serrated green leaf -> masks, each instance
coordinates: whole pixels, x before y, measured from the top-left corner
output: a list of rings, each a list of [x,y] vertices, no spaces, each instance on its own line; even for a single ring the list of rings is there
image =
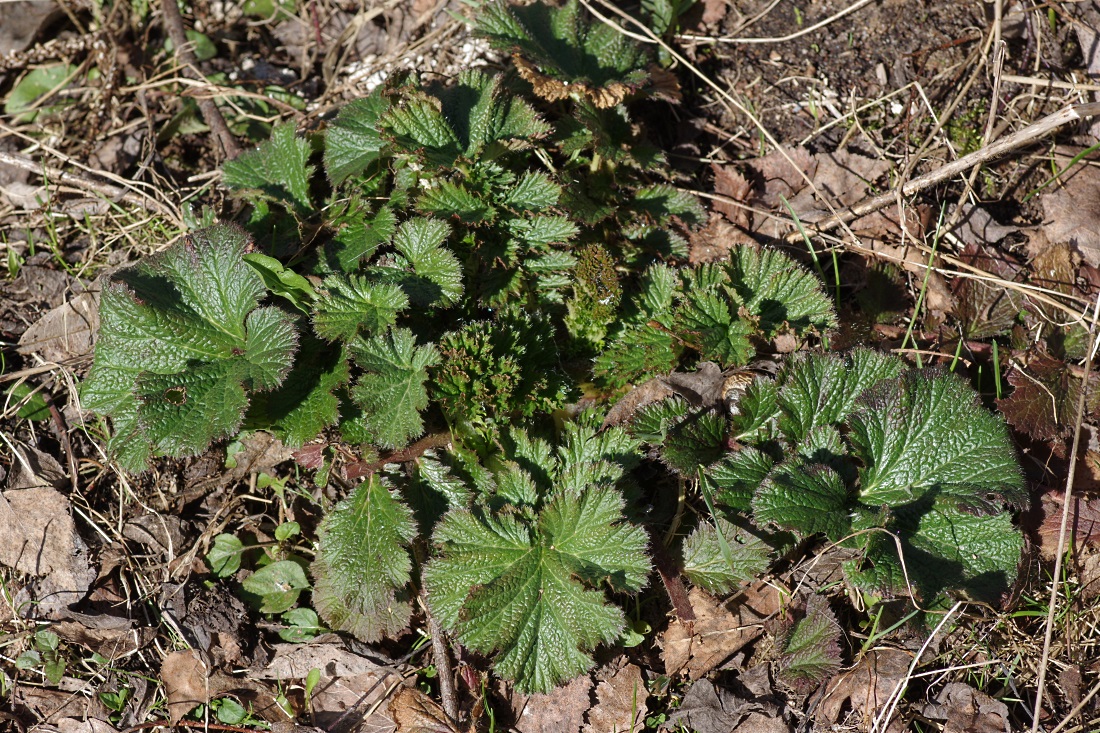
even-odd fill
[[[793,623],[789,623],[777,634],[778,666],[780,679],[800,692],[807,693],[814,687],[832,676],[841,666],[839,641],[841,634],[841,629],[826,599],[815,593],[807,598],[805,609]]]
[[[413,275],[403,279],[402,283],[412,303],[418,305],[429,305],[437,302],[445,307],[455,304],[463,293],[461,266],[457,257],[443,245],[450,233],[450,228],[443,221],[426,218],[414,218],[403,223],[394,237],[393,246],[411,263]]]
[[[299,358],[279,389],[254,396],[246,420],[246,427],[273,431],[284,443],[293,448],[300,447],[317,436],[325,428],[336,423],[339,417],[339,401],[332,393],[350,380],[350,370],[343,348],[332,348],[306,331],[302,335]]]
[[[282,560],[263,567],[244,580],[241,585],[243,590],[260,598],[261,602],[259,608],[260,612],[276,614],[285,612],[296,603],[302,591],[309,588],[309,582],[301,565],[291,560]]]
[[[761,451],[751,447],[743,447],[739,450],[728,454],[707,469],[706,473],[717,489],[714,497],[722,504],[738,511],[750,510],[752,498],[758,488],[768,475],[774,465],[773,459]]]
[[[994,513],[1003,501],[1020,507],[1027,499],[1026,489],[1003,420],[980,407],[976,394],[954,374],[933,370],[909,373],[898,379],[883,382],[863,395],[850,421],[851,438],[856,454],[865,467],[860,471],[860,499],[865,505],[897,505],[911,502],[928,492],[950,495],[977,511]]]
[[[432,537],[441,554],[424,569],[424,582],[433,614],[467,646],[476,651],[495,654],[494,668],[505,678],[515,680],[518,690],[548,692],[556,685],[586,672],[594,662],[587,652],[597,644],[614,642],[623,627],[623,615],[617,608],[606,605],[604,593],[588,587],[606,582],[615,591],[635,591],[643,587],[650,568],[644,552],[647,540],[643,530],[622,521],[623,500],[612,488],[594,487],[579,493],[561,494],[551,499],[533,526],[507,514],[490,515],[479,511],[456,511],[445,516]]]
[[[676,313],[678,330],[682,331],[685,339],[699,351],[701,359],[717,362],[724,367],[745,365],[756,353],[748,338],[753,331],[750,324],[737,318],[726,299],[713,289],[697,290],[692,288],[686,294]]]
[[[596,358],[593,374],[602,383],[612,388],[618,388],[639,380],[646,375],[667,373],[676,367],[678,355],[672,335],[664,330],[644,326],[640,327],[629,327],[615,336],[607,348]]]
[[[376,475],[372,475],[326,516],[319,529],[318,552],[311,569],[315,579],[313,598],[314,606],[326,623],[334,629],[346,631],[364,641],[372,642],[401,630],[407,625],[411,612],[407,591],[412,565],[407,547],[417,535],[412,512]]]
[[[296,331],[288,315],[274,308],[256,308],[265,291],[261,277],[242,260],[248,237],[235,227],[215,226],[198,232],[140,265],[117,273],[104,290],[100,309],[101,325],[94,363],[81,392],[85,407],[111,417],[115,433],[110,445],[126,468],[140,471],[151,454],[185,455],[201,452],[214,440],[230,435],[240,426],[251,390],[269,390],[281,384],[290,368],[296,347]]]
[[[630,420],[629,429],[630,433],[640,440],[656,444],[663,443],[670,429],[681,421],[688,414],[689,406],[683,398],[677,395],[658,402],[647,404],[638,409]]]
[[[601,23],[592,23],[583,15],[577,0],[572,0],[561,7],[552,7],[540,1],[521,7],[498,0],[483,4],[474,17],[475,32],[487,38],[496,49],[521,56],[516,63],[521,75],[533,84],[536,94],[550,101],[566,98],[572,94],[604,108],[619,104],[627,94],[642,90],[651,80],[647,68],[650,62],[647,50],[623,34]]]
[[[308,165],[309,145],[305,139],[297,137],[294,124],[288,123],[274,127],[270,139],[254,150],[246,151],[223,165],[223,182],[229,188],[249,192],[253,195],[277,202],[300,218],[306,217],[313,210],[309,192],[309,180],[313,172],[313,167]]]
[[[667,224],[673,216],[678,217],[688,224],[699,224],[705,220],[704,211],[697,198],[693,195],[667,184],[658,184],[638,189],[626,206],[631,210],[647,214],[661,224]]]
[[[328,127],[325,139],[324,165],[330,181],[333,185],[338,185],[348,178],[362,172],[372,163],[381,157],[385,143],[378,131],[379,120],[389,107],[389,103],[382,95],[383,87],[379,87],[368,97],[352,101],[344,107]]]
[[[461,158],[488,161],[509,150],[525,147],[529,140],[544,136],[550,130],[527,102],[503,90],[500,76],[490,76],[477,69],[468,69],[461,72],[453,85],[430,85],[426,90],[406,93],[399,102],[382,116],[380,124],[400,148],[421,157],[427,163],[438,166],[451,166]]]
[[[777,419],[780,414],[778,399],[779,390],[775,381],[770,379],[756,378],[745,390],[731,410],[736,413],[731,418],[731,439],[741,442],[754,441],[770,438],[777,429]]]
[[[419,413],[429,404],[425,382],[428,376],[427,368],[438,363],[439,355],[434,346],[417,346],[412,332],[406,329],[398,329],[368,340],[360,339],[351,346],[356,363],[366,371],[352,390],[352,397],[364,412],[363,421],[374,442],[381,447],[395,447],[403,445],[423,432],[423,422]]]
[[[801,442],[815,426],[834,424],[844,421],[855,407],[857,398],[880,381],[896,377],[901,374],[905,367],[903,362],[895,356],[861,348],[842,356],[829,355],[796,356],[777,379],[782,385],[779,395],[779,404],[783,412],[779,424],[781,431],[794,443]]]
[[[759,538],[752,535],[723,518],[717,516],[716,524],[709,521],[702,521],[685,541],[683,547],[684,573],[691,582],[713,594],[722,594],[731,591],[744,581],[752,579],[766,570],[769,563],[769,547]],[[720,531],[725,542],[725,549],[719,538]]]
[[[660,448],[661,458],[672,468],[684,475],[694,474],[699,467],[705,467],[718,460],[726,450],[727,425],[725,417],[715,410],[696,411],[668,430],[668,434]]]
[[[492,205],[462,184],[446,180],[436,182],[430,187],[424,189],[417,201],[416,206],[423,213],[437,215],[445,218],[456,217],[466,224],[474,225],[490,222],[496,217],[496,211]]]
[[[546,174],[535,172],[525,172],[515,186],[508,190],[503,200],[504,205],[520,211],[538,211],[556,205],[561,194],[561,187],[550,179]]]
[[[513,236],[528,248],[535,249],[553,244],[569,242],[579,233],[577,225],[567,217],[541,214],[527,218],[511,220],[508,227]]]
[[[727,269],[732,286],[736,289],[749,311],[759,318],[759,327],[766,336],[774,335],[785,323],[797,333],[802,333],[811,327],[823,331],[836,326],[837,321],[833,306],[815,277],[780,251],[741,245],[733,250]]]
[[[850,532],[851,520],[848,514],[850,502],[849,491],[836,471],[826,465],[808,464],[802,459],[796,458],[787,461],[774,468],[758,489],[752,503],[755,521],[761,525],[771,523],[781,528],[795,531],[805,536],[822,533],[833,541],[838,541]]]
[[[338,230],[333,239],[326,247],[326,259],[330,270],[352,274],[358,271],[360,263],[374,253],[378,247],[389,242],[397,228],[397,219],[391,206],[384,206],[371,216],[365,204],[353,201],[346,212],[334,220],[332,226]]]
[[[329,341],[349,340],[361,332],[367,335],[380,333],[395,323],[397,314],[408,307],[410,301],[399,286],[389,283],[373,283],[364,277],[352,275],[347,277],[331,276],[324,281],[325,292],[317,299],[313,316],[313,324],[318,336]]]

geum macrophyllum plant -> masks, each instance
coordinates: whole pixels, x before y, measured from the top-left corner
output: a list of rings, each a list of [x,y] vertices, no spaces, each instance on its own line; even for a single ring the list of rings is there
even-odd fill
[[[687,579],[717,594],[766,569],[780,530],[845,543],[861,553],[845,567],[851,584],[883,596],[911,595],[928,609],[954,591],[993,601],[1013,578],[1022,542],[1007,510],[1023,501],[1023,483],[1002,421],[981,408],[969,387],[950,373],[912,371],[899,359],[869,351],[790,358],[776,377],[759,377],[732,401],[724,384],[780,334],[808,342],[837,324],[830,302],[812,275],[779,251],[735,246],[725,262],[689,267],[680,228],[703,220],[698,202],[676,188],[660,153],[647,144],[628,106],[670,87],[644,49],[584,18],[575,2],[560,8],[486,3],[474,27],[515,58],[520,75],[469,70],[447,83],[399,79],[344,108],[323,133],[307,140],[288,125],[275,128],[270,141],[226,164],[223,181],[251,204],[245,228],[213,224],[113,277],[104,289],[95,361],[81,392],[85,406],[111,419],[110,447],[122,468],[141,471],[154,456],[190,456],[244,430],[268,430],[290,445],[360,446],[368,478],[327,513],[319,528],[312,603],[328,625],[370,641],[402,633],[413,617],[410,599],[423,589],[430,613],[462,644],[493,657],[496,671],[523,690],[544,692],[590,668],[595,645],[616,643],[625,628],[621,600],[647,586],[652,542],[667,533],[678,487],[689,487],[700,520],[676,551]],[[375,450],[403,449],[429,430],[437,449],[408,451],[405,466],[374,462]],[[805,645],[836,643],[818,629],[784,637],[806,659],[817,659]],[[317,482],[326,482],[337,452],[328,449]],[[830,667],[815,663],[790,668],[810,677]],[[640,400],[640,390],[659,382],[669,388]],[[584,411],[570,405],[584,394],[592,405]],[[611,416],[602,409],[625,396]]]

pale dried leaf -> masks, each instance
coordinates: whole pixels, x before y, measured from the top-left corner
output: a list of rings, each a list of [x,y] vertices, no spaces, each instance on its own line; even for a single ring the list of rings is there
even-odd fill
[[[317,725],[327,730],[351,708],[358,704],[358,718],[375,708],[400,677],[391,667],[346,650],[340,643],[314,643],[308,644],[276,644],[272,660],[257,676],[265,680],[303,680],[313,668],[322,674],[313,694],[312,703],[313,719]],[[357,728],[374,733],[393,729],[393,721],[380,710],[357,722]]]
[[[588,713],[588,724],[584,727],[585,733],[604,733],[608,731],[617,731],[621,733],[640,731],[644,727],[647,710],[646,699],[648,694],[641,670],[638,666],[629,663],[619,667],[614,664],[606,666],[598,671],[596,677],[598,683],[596,691],[597,702]]]
[[[47,361],[60,363],[91,354],[95,335],[99,327],[98,302],[98,293],[84,292],[45,313],[21,335],[17,350],[22,354],[38,353]]]
[[[71,644],[78,644],[109,659],[115,659],[129,655],[151,642],[156,635],[156,629],[151,627],[136,628],[132,620],[106,614],[90,615],[67,611],[63,620],[51,625],[49,630],[55,633],[63,640]]]
[[[806,179],[814,180],[818,162],[805,148],[800,147],[771,152],[761,158],[747,162],[748,167],[755,173],[759,181],[755,200],[757,205],[772,209],[783,207],[782,199],[790,200],[807,186]]]
[[[997,222],[986,208],[966,202],[962,207],[962,211],[952,233],[966,244],[980,245],[987,244],[996,244],[1012,233],[1019,231],[1020,227],[1012,225],[1004,225]],[[953,210],[947,216],[953,216]]]
[[[106,721],[94,718],[79,719],[69,717],[59,719],[51,723],[35,726],[29,729],[31,733],[115,733],[116,728]]]
[[[834,152],[815,156],[814,172],[811,176],[815,188],[804,187],[793,199],[789,198],[790,205],[797,213],[826,210],[825,201],[838,208],[851,206],[866,198],[885,177],[891,166],[888,161],[861,155],[845,150],[839,150]]]
[[[512,694],[512,704],[516,719],[515,728],[519,733],[578,733],[584,722],[585,714],[591,706],[590,696],[593,685],[590,675],[582,675],[547,694],[538,694],[527,696],[517,693]]]
[[[168,708],[171,721],[174,725],[199,704],[206,704],[218,690],[211,690],[208,681],[208,671],[197,650],[185,650],[168,653],[161,664],[161,679],[165,687]]]
[[[33,448],[22,448],[9,473],[6,490],[0,496],[0,547],[0,564],[40,578],[35,593],[38,603],[37,614],[51,616],[84,597],[97,574],[89,562],[88,547],[78,533],[71,517],[69,499],[52,487],[65,481],[65,473],[52,457]]]
[[[888,699],[897,685],[907,674],[911,659],[910,653],[895,649],[875,649],[864,655],[853,668],[842,672],[824,685],[826,692],[818,709],[816,717],[819,722],[828,725],[845,722],[846,710],[850,710],[866,726],[870,724],[876,714],[888,704]]]
[[[932,703],[925,704],[922,712],[924,716],[936,721],[943,721],[943,733],[1012,733],[1009,710],[1005,704],[961,682],[952,682],[945,685]]]
[[[390,714],[396,725],[396,733],[464,733],[448,717],[441,707],[429,697],[415,688],[405,687],[400,689],[392,699],[389,706]]]
[[[0,55],[23,50],[31,45],[41,29],[62,13],[60,6],[52,0],[26,0],[0,4]]]
[[[712,169],[715,178],[714,183],[715,193],[741,204],[749,204],[753,191],[752,183],[747,179],[733,166],[714,163]],[[745,229],[751,228],[752,220],[751,211],[744,206],[738,206],[731,202],[715,199],[712,205],[713,209],[725,216],[728,221]]]
[[[689,262],[694,265],[710,262],[725,262],[729,260],[731,250],[740,246],[756,246],[755,240],[747,233],[747,227],[743,229],[736,226],[720,215],[712,212],[706,226],[691,230],[688,234],[690,246],[689,255]]]
[[[763,620],[780,610],[781,600],[779,592],[774,586],[758,582],[739,591],[728,604],[722,604],[698,588],[693,588],[689,593],[689,599],[696,615],[695,621],[685,623],[677,619],[672,621],[660,640],[667,675],[685,673],[694,681],[720,666],[725,660],[761,635]]]
[[[1050,243],[1069,243],[1091,265],[1100,266],[1100,204],[1100,169],[1087,165],[1075,166],[1063,176],[1059,185],[1049,187],[1042,197],[1044,235]]]

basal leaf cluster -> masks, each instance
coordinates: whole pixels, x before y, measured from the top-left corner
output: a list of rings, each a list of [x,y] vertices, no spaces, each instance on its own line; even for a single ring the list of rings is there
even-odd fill
[[[268,430],[293,447],[309,446],[319,486],[350,462],[364,479],[326,513],[318,529],[312,602],[325,625],[368,641],[399,636],[429,612],[456,641],[492,660],[496,672],[525,691],[544,692],[592,668],[595,647],[620,642],[627,620],[619,603],[648,586],[653,541],[664,541],[686,579],[712,593],[723,593],[765,571],[777,549],[814,534],[860,550],[846,570],[849,583],[874,595],[912,595],[928,607],[956,590],[992,601],[1013,577],[1022,542],[1007,509],[1023,502],[1023,485],[1002,421],[981,408],[969,387],[950,373],[911,370],[900,359],[868,350],[788,358],[781,370],[744,378],[754,359],[774,353],[777,336],[816,348],[838,323],[830,301],[813,275],[788,255],[765,247],[735,246],[724,261],[689,266],[686,233],[705,213],[646,137],[633,105],[677,98],[675,81],[648,49],[586,15],[576,1],[562,5],[482,3],[472,27],[513,60],[505,72],[470,69],[447,81],[395,76],[369,96],[346,104],[319,132],[300,134],[291,123],[277,126],[268,141],[225,165],[223,183],[240,198],[242,227],[222,223],[191,233],[180,243],[113,276],[104,287],[95,360],[80,394],[86,407],[110,419],[110,449],[124,468],[141,471],[158,455],[193,455],[243,430]],[[835,668],[836,630],[812,599],[806,617],[777,632],[784,674],[795,684]],[[671,28],[684,4],[646,2],[646,12]],[[306,582],[295,575],[289,593],[264,607],[283,611],[297,600]]]

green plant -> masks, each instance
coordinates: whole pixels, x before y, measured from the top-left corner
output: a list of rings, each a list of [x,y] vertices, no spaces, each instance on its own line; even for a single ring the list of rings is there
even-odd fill
[[[597,644],[630,643],[637,637],[619,604],[648,582],[650,537],[670,535],[681,518],[639,508],[668,505],[680,491],[700,518],[674,552],[690,581],[719,593],[762,571],[790,533],[821,534],[864,551],[847,569],[852,583],[888,594],[905,594],[901,558],[922,604],[959,589],[988,598],[1013,575],[1021,542],[1003,507],[1020,500],[1020,477],[1003,428],[954,376],[908,371],[900,360],[868,352],[792,359],[778,376],[733,389],[740,370],[784,335],[808,345],[838,323],[831,303],[814,276],[781,252],[736,246],[724,262],[687,267],[683,227],[703,220],[698,202],[675,187],[660,154],[646,144],[628,103],[668,88],[644,49],[584,18],[579,7],[486,3],[474,27],[516,58],[518,76],[467,70],[449,84],[399,78],[343,109],[323,134],[303,139],[288,124],[275,128],[269,141],[224,166],[224,182],[248,203],[245,229],[215,224],[112,278],[104,290],[95,361],[81,392],[86,406],[112,419],[111,448],[122,466],[140,471],[154,455],[191,455],[244,430],[269,430],[296,448],[321,436],[316,481],[325,484],[340,456],[358,449],[361,483],[324,515],[313,565],[312,610],[294,607],[310,584],[298,559],[267,553],[243,585],[264,612],[284,615],[286,638],[299,640],[328,626],[369,641],[402,633],[415,619],[413,599],[422,593],[429,613],[465,646],[492,657],[496,671],[522,689],[542,692],[589,669]],[[807,625],[786,639],[792,680],[828,665],[801,642],[833,638]],[[222,534],[207,557],[216,576],[237,573],[244,543]],[[296,535],[287,523],[276,530],[281,544]],[[971,534],[952,546],[950,530],[964,527]],[[591,410],[570,404],[585,395]]]

